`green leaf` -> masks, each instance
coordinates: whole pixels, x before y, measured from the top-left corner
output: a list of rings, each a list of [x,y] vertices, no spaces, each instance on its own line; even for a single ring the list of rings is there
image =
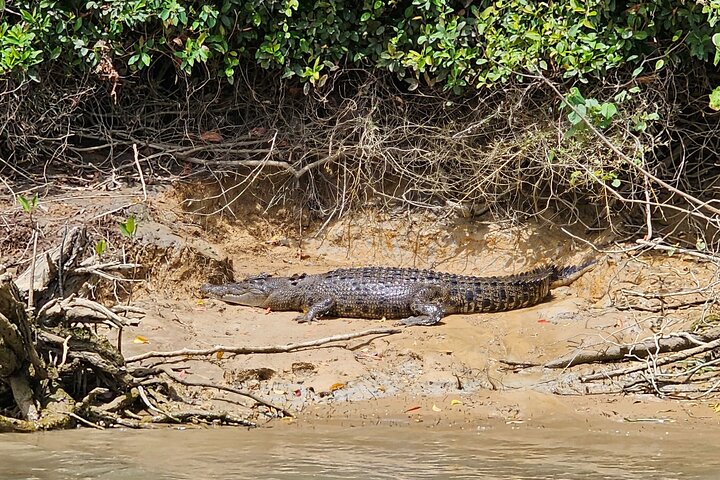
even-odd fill
[[[30,203],[25,196],[21,195],[18,195],[17,198],[18,203],[19,203],[24,211],[28,213],[31,211]]]
[[[566,99],[569,104],[573,106],[585,105],[585,99],[582,95],[577,87],[572,87],[569,94]]]
[[[608,102],[601,104],[600,111],[601,114],[604,118],[608,119],[612,118],[617,112],[617,107],[612,103],[606,103]]]
[[[94,249],[97,255],[100,256],[107,251],[107,242],[105,239],[101,239],[95,244]]]
[[[633,71],[632,76],[634,78],[638,76],[643,70],[643,67],[641,66],[639,67],[638,67]]]
[[[621,186],[621,182],[619,179],[615,178],[611,183],[612,187],[617,188],[618,188]]]
[[[582,121],[582,116],[573,111],[568,114],[568,119],[573,125],[577,125],[581,123],[583,120]]]
[[[32,198],[28,200],[24,195],[21,194],[17,196],[17,200],[21,207],[26,213],[30,213],[37,207],[38,203],[38,195],[34,194]]]
[[[712,40],[713,44],[717,47],[720,47],[720,33],[716,33],[712,36]]]
[[[127,237],[132,237],[135,235],[137,228],[137,224],[134,216],[130,215],[124,223],[120,223],[119,226],[121,234]]]
[[[578,125],[583,121],[583,117],[585,117],[587,113],[587,109],[585,105],[581,104],[574,107],[574,111],[571,111],[568,115],[568,120],[574,125]]]
[[[364,22],[365,22],[371,18],[372,14],[369,12],[364,12],[361,17],[361,21]]]
[[[720,111],[720,86],[717,86],[711,93],[709,97],[710,98],[709,105],[710,108],[716,111]]]
[[[663,59],[660,59],[656,62],[655,67],[655,71],[659,70],[663,67],[665,63]]]

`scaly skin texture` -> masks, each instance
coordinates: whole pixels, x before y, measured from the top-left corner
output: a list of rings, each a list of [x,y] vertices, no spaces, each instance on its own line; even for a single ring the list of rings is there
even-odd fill
[[[538,304],[548,296],[551,288],[570,283],[595,262],[589,262],[579,266],[560,269],[552,265],[515,275],[495,277],[483,277],[465,276],[420,269],[373,267],[340,269],[317,275],[298,275],[291,277],[273,277],[265,274],[248,278],[240,282],[221,285],[206,285],[202,287],[203,294],[231,303],[260,307],[280,311],[294,310],[306,312],[295,319],[301,322],[309,322],[326,315],[344,317],[401,319],[404,325],[435,325],[446,315],[458,313],[493,312],[516,309]]]

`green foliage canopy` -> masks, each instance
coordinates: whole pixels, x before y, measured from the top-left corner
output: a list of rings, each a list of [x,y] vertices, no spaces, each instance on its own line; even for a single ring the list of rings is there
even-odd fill
[[[392,71],[414,89],[421,82],[460,93],[465,89],[506,82],[519,74],[540,72],[551,77],[585,79],[604,76],[608,71],[629,64],[638,68],[660,69],[669,61],[677,63],[693,58],[718,63],[720,0],[678,2],[661,0],[619,2],[608,0],[537,2],[530,0],[463,1],[441,0],[223,0],[201,1],[163,0],[52,1],[23,0],[0,2],[0,75],[28,76],[37,80],[40,65],[61,66],[68,73],[110,65],[124,74],[146,69],[158,58],[170,58],[180,73],[190,75],[202,64],[211,74],[233,81],[241,67],[253,62],[309,85],[322,86],[331,71],[344,68],[377,68]]]

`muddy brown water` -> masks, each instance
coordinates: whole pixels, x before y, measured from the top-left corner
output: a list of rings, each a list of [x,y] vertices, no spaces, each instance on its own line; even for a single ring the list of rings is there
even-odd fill
[[[567,425],[557,427],[497,424],[480,422],[460,428],[455,427],[385,424],[364,425],[350,421],[339,424],[285,425],[251,430],[223,428],[145,431],[70,431],[28,435],[0,435],[0,478],[10,480],[108,479],[113,480],[154,478],[165,479],[263,478],[268,479],[340,478],[345,479],[386,478],[455,479],[478,478],[509,479],[711,479],[720,478],[720,458],[716,454],[718,435],[711,430],[679,428],[673,425],[608,424],[602,427]]]

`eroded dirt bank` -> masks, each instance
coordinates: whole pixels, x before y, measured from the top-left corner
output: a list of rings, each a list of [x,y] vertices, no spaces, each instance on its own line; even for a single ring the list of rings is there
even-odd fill
[[[719,423],[712,395],[689,392],[684,401],[657,398],[678,396],[660,390],[632,389],[601,381],[578,387],[578,382],[564,382],[566,370],[542,368],[545,363],[571,354],[576,348],[633,343],[663,333],[687,330],[694,321],[712,321],[713,280],[718,278],[714,266],[681,255],[616,253],[597,254],[599,265],[570,286],[554,290],[552,298],[536,307],[496,314],[452,315],[438,326],[405,328],[398,334],[364,337],[313,349],[285,353],[180,357],[167,364],[181,378],[246,390],[290,412],[304,412],[305,418],[410,418],[414,421],[460,421],[485,416],[510,422],[543,421],[557,417],[598,417],[625,420]],[[191,205],[192,214],[180,202],[190,195],[173,190],[156,192],[146,203],[131,194],[82,193],[46,199],[38,216],[48,231],[60,232],[62,225],[88,222],[102,238],[98,219],[110,228],[131,213],[138,218],[138,230],[132,240],[110,239],[111,248],[126,248],[143,267],[137,274],[142,281],[117,289],[101,288],[100,296],[128,299],[147,314],[125,330],[121,344],[126,359],[149,352],[233,346],[285,345],[391,325],[390,320],[326,319],[308,325],[294,322],[295,312],[270,312],[199,298],[199,286],[206,281],[219,282],[263,272],[279,275],[320,272],[342,266],[384,265],[429,268],[463,274],[484,276],[517,273],[548,262],[570,264],[589,255],[588,245],[544,224],[510,225],[486,220],[401,211],[392,214],[364,213],[323,225],[310,223],[283,209],[266,212],[247,201],[231,215],[200,215],[203,208]],[[206,408],[232,409],[239,398],[232,393],[203,388],[178,386],[181,395]],[[0,263],[21,265],[26,254],[21,215],[14,213],[16,236],[6,236]],[[574,376],[624,366],[592,365],[573,367]],[[652,292],[690,292],[658,298]]]

